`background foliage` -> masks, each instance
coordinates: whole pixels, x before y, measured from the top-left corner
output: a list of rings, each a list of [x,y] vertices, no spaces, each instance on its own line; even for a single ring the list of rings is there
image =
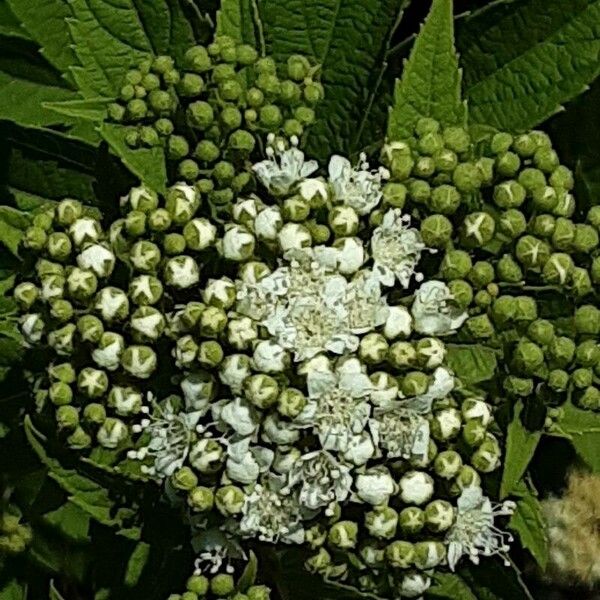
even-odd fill
[[[464,122],[468,110],[470,122],[517,131],[539,126],[551,134],[561,159],[577,173],[577,194],[582,207],[597,203],[600,186],[599,132],[600,70],[600,0],[498,0],[494,2],[437,0],[417,44],[413,42],[431,3],[406,0],[222,0],[221,4],[194,0],[2,0],[0,8],[0,268],[0,486],[36,531],[28,552],[0,563],[0,600],[35,599],[164,598],[188,577],[194,549],[187,544],[188,530],[171,508],[158,501],[158,490],[113,478],[103,458],[77,465],[38,430],[24,413],[29,402],[12,302],[7,297],[17,272],[26,268],[17,253],[20,236],[41,204],[72,196],[110,212],[116,210],[116,200],[138,177],[158,190],[166,183],[162,150],[130,151],[118,126],[98,127],[107,99],[115,95],[125,71],[146,55],[168,53],[177,57],[193,40],[208,41],[213,28],[270,52],[282,64],[293,53],[306,53],[321,64],[326,97],[306,144],[306,153],[323,160],[332,153],[374,152],[387,134],[399,136],[423,113],[447,122]],[[535,561],[544,566],[547,550],[537,493],[544,496],[561,490],[567,470],[579,461],[600,472],[600,417],[568,406],[554,436],[529,431],[522,405],[498,416],[507,433],[507,467],[496,485],[500,496],[516,496],[519,507],[509,526],[519,535],[513,570],[488,560],[482,567],[440,577],[431,592],[433,598],[502,600],[545,597],[547,590],[531,575]],[[256,549],[267,577],[281,600],[357,598],[352,591],[325,586],[302,571],[302,557],[292,551],[281,554],[260,547]],[[481,386],[490,385],[497,366],[494,353],[483,347],[454,345],[449,358],[461,377]]]

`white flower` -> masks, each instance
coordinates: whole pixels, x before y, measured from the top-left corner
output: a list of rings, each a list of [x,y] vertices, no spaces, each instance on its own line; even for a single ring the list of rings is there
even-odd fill
[[[329,166],[329,179],[332,186],[335,200],[341,202],[354,208],[359,215],[365,215],[371,212],[379,203],[382,197],[382,181],[389,179],[389,172],[381,166],[378,170],[369,170],[369,165],[366,161],[366,154],[361,154],[360,158],[361,164],[354,169],[348,159],[338,155],[331,156]]]
[[[215,393],[215,383],[211,376],[201,373],[190,373],[181,381],[180,386],[185,400],[186,408],[191,411],[199,411],[203,414],[208,410],[209,404],[213,398]]]
[[[284,195],[290,192],[293,186],[308,177],[318,169],[317,161],[311,160],[305,162],[304,153],[297,148],[298,140],[294,135],[291,139],[291,146],[287,149],[282,141],[275,146],[269,145],[266,151],[268,158],[256,164],[252,167],[261,183],[274,195]],[[269,136],[269,142],[272,143],[273,138]]]
[[[260,420],[256,410],[249,402],[241,398],[237,398],[227,402],[220,408],[219,419],[224,422],[238,434],[242,436],[248,436],[253,434],[257,429],[260,423]]]
[[[353,440],[360,437],[369,419],[371,408],[369,401],[372,385],[368,376],[362,371],[360,362],[356,359],[349,359],[337,367],[336,372],[327,371],[323,372],[311,371],[307,377],[307,384],[309,399],[301,414],[294,421],[303,426],[313,426],[316,430],[323,449],[334,451],[347,452],[350,448]]]
[[[337,263],[339,272],[345,275],[350,275],[357,272],[362,266],[366,260],[366,256],[362,241],[360,239],[352,237],[345,237],[335,241],[335,248],[337,251]]]
[[[413,320],[411,315],[407,308],[403,306],[391,306],[383,329],[383,334],[389,339],[394,339],[400,336],[408,337],[412,330],[412,324]]]
[[[445,335],[455,332],[464,322],[468,318],[468,314],[452,304],[453,296],[445,283],[433,280],[423,283],[416,292],[412,308],[415,330],[426,335]]]
[[[427,503],[432,497],[434,490],[434,482],[430,475],[424,472],[418,471],[410,471],[401,478],[399,483],[400,493],[400,497],[404,503],[408,504],[421,505]]]
[[[221,240],[221,252],[226,259],[236,261],[241,261],[249,259],[253,255],[255,244],[255,239],[253,234],[245,227],[241,225],[230,225]]]
[[[310,202],[314,202],[318,204],[328,199],[329,195],[329,189],[327,184],[322,178],[308,178],[301,182],[299,186],[299,192],[302,198]]]
[[[343,455],[345,460],[357,466],[363,465],[375,455],[376,449],[371,435],[367,432],[363,432],[359,435],[352,438],[346,451]]]
[[[347,318],[350,331],[354,334],[362,334],[372,331],[387,321],[389,314],[389,308],[385,299],[382,295],[379,283],[370,270],[360,271],[346,288],[343,302],[347,313]]]
[[[283,420],[275,413],[271,413],[264,418],[262,425],[262,438],[267,442],[282,446],[286,446],[296,443],[300,437],[300,433],[295,425],[288,421]]]
[[[236,394],[241,393],[244,380],[251,374],[250,365],[250,360],[246,355],[240,354],[231,354],[226,357],[221,364],[219,372],[219,376],[222,382],[226,385]]]
[[[262,210],[257,216],[254,221],[254,229],[255,233],[259,239],[272,241],[277,239],[278,234],[283,225],[283,219],[281,213],[281,211],[278,206],[269,206]]]
[[[227,476],[233,480],[246,485],[256,482],[260,474],[265,471],[271,466],[274,456],[274,452],[270,449],[254,446],[250,447],[250,438],[246,438],[237,442],[229,444],[226,465]]]
[[[270,341],[261,341],[255,347],[253,355],[253,361],[255,369],[264,373],[278,373],[284,371],[289,363],[289,358],[287,353],[282,347],[275,343]]]
[[[171,402],[167,401],[163,406],[157,406],[153,416],[143,420],[141,424],[133,430],[139,433],[143,431],[145,436],[149,438],[147,445],[138,450],[136,458],[143,460],[147,457],[153,457],[153,466],[146,470],[151,474],[161,478],[172,476],[175,471],[183,466],[188,455],[196,426],[200,417],[200,412],[185,413],[177,412]]]
[[[99,277],[108,277],[113,271],[115,264],[115,256],[111,250],[101,244],[89,244],[77,257],[77,263],[80,268],[93,271]]]
[[[417,229],[409,227],[410,221],[410,216],[402,214],[401,209],[390,209],[385,214],[381,225],[375,229],[371,238],[371,251],[374,263],[373,270],[383,285],[392,287],[397,279],[404,288],[408,287],[425,246]],[[417,279],[421,276],[417,274]]]
[[[194,259],[189,256],[181,255],[169,259],[166,263],[164,270],[165,280],[171,286],[181,289],[186,289],[198,283],[200,276],[200,271],[198,265]]]
[[[311,510],[316,510],[322,507],[326,507],[335,502],[341,502],[347,499],[352,485],[352,480],[349,467],[337,461],[330,453],[323,451],[316,451],[304,455],[293,465],[289,473],[287,486],[284,490],[288,491],[298,486],[300,487],[298,499],[301,505]]]
[[[375,412],[374,418],[370,419],[369,426],[376,444],[385,451],[389,458],[406,458],[421,457],[428,454],[430,434],[429,423],[427,419],[413,410],[400,407],[396,404]]]
[[[359,499],[367,503],[374,505],[386,505],[391,496],[396,490],[396,486],[392,477],[386,467],[374,467],[357,476],[355,481],[356,493]]]
[[[464,489],[457,502],[457,513],[455,522],[446,535],[446,542],[448,546],[448,565],[453,572],[461,556],[467,555],[473,563],[478,564],[480,555],[487,557],[497,555],[503,558],[507,566],[511,565],[506,557],[512,537],[495,526],[494,519],[500,516],[509,516],[514,512],[515,504],[509,501],[499,504],[493,504],[490,499],[484,496],[481,488],[472,486]]]

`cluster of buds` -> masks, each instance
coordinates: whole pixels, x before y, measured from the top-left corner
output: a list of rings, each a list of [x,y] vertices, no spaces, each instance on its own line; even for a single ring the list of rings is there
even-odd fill
[[[10,507],[4,509],[0,515],[0,559],[3,555],[18,554],[23,552],[31,541],[32,537],[31,527],[21,522],[21,518],[17,512]]]
[[[252,46],[237,43],[229,37],[221,36],[207,46],[195,46],[188,49],[179,65],[171,57],[161,56],[145,61],[127,73],[119,100],[109,107],[109,119],[129,125],[126,142],[134,148],[141,146],[164,146],[172,170],[176,177],[196,186],[208,199],[215,214],[227,213],[228,206],[235,197],[254,188],[254,178],[247,168],[249,161],[259,156],[262,149],[261,134],[269,132],[300,136],[315,120],[314,108],[323,99],[323,89],[318,80],[318,67],[312,66],[305,56],[293,55],[279,74],[275,61],[269,57],[261,57]]]
[[[441,250],[438,275],[447,285],[457,305],[468,314],[460,335],[462,339],[487,344],[504,352],[509,375],[503,382],[508,395],[521,397],[540,396],[544,403],[560,404],[570,395],[583,408],[598,409],[600,368],[598,364],[600,324],[594,286],[600,282],[600,255],[599,250],[600,208],[595,206],[588,210],[585,223],[575,221],[574,177],[570,170],[561,164],[548,136],[539,130],[515,136],[507,133],[495,133],[474,144],[465,132],[455,127],[443,129],[431,119],[423,119],[416,125],[414,137],[386,144],[382,154],[390,168],[391,180],[387,185],[409,210],[420,217],[420,234],[425,244]],[[559,314],[542,320],[539,302],[560,305]],[[447,175],[440,172],[441,157],[450,157],[455,154]],[[447,140],[456,138],[465,144],[460,149],[448,148]],[[420,163],[431,165],[431,173],[425,177],[417,171]],[[474,185],[468,190],[460,181],[468,171]]]

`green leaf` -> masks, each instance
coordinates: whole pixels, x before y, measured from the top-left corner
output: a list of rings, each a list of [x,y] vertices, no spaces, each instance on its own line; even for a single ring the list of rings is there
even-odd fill
[[[0,35],[15,38],[27,40],[31,40],[31,38],[11,9],[8,3],[4,2],[0,4]]]
[[[516,509],[509,522],[509,528],[517,533],[523,547],[531,552],[532,555],[544,571],[548,561],[548,542],[546,534],[545,523],[540,503],[538,499],[530,489],[523,483],[519,488],[519,496]]]
[[[434,577],[434,585],[428,590],[428,594],[434,598],[440,598],[450,600],[478,600],[469,587],[458,575],[449,573],[436,573]]]
[[[75,52],[81,66],[73,66],[72,71],[78,87],[84,97],[93,98],[100,96],[116,96],[122,84],[126,71],[152,55],[168,53],[181,60],[186,47],[194,43],[192,27],[185,17],[178,0],[70,0],[73,18],[68,20]]]
[[[108,491],[97,483],[73,470],[64,468],[57,459],[49,457],[40,440],[44,438],[34,427],[30,417],[26,415],[24,421],[24,428],[26,436],[30,444],[42,462],[49,470],[49,476],[57,482],[69,495],[69,500],[97,521],[107,526],[122,528],[123,520],[131,511],[120,510],[116,511],[115,503],[110,497]],[[119,530],[122,534],[134,539],[140,534],[134,530]]]
[[[255,553],[250,550],[248,562],[242,574],[239,579],[237,584],[237,588],[240,592],[244,592],[251,586],[255,583],[257,575],[258,567],[258,562]]]
[[[23,228],[15,226],[14,222],[11,218],[10,211],[10,207],[0,207],[0,208],[5,210],[0,210],[0,243],[4,245],[14,256],[18,256],[19,245],[23,234]]]
[[[89,120],[95,122],[101,122],[107,117],[107,109],[108,103],[113,99],[109,98],[94,98],[92,99],[70,100],[59,102],[44,102],[43,107],[60,114],[79,119]]]
[[[41,46],[41,52],[46,60],[70,79],[69,68],[78,62],[71,46],[67,20],[71,15],[68,0],[7,0],[10,7],[32,38],[36,40]]]
[[[114,153],[120,158],[124,165],[146,185],[157,192],[163,193],[166,188],[167,178],[164,152],[162,148],[132,149],[125,143],[126,127],[107,123],[103,123],[99,130],[102,136],[107,142]]]
[[[490,8],[463,22],[457,32],[457,45],[461,54],[465,75],[465,95],[468,99],[471,120],[511,131],[519,131],[529,129],[541,123],[560,109],[561,105],[581,93],[600,73],[600,0],[524,0],[517,3],[491,3]]]
[[[27,586],[20,584],[15,578],[3,586],[0,590],[0,600],[27,600]]]
[[[224,35],[229,36],[241,43],[246,43],[256,47],[257,43],[255,16],[255,11],[257,11],[257,7],[254,0],[222,0],[217,15],[217,35]]]
[[[59,530],[65,535],[75,541],[82,542],[89,540],[89,535],[90,515],[74,503],[69,501],[57,509],[44,515],[44,520],[51,525]]]
[[[325,161],[332,153],[352,154],[361,149],[361,140],[369,109],[377,93],[385,63],[382,59],[387,51],[390,39],[399,21],[406,0],[277,0],[264,0],[258,4],[267,50],[283,69],[289,56],[293,54],[305,54],[321,65],[321,79],[325,92],[325,98],[317,107],[317,122],[310,128],[305,147],[310,156]]]
[[[388,137],[393,140],[408,137],[419,118],[424,117],[435,118],[445,125],[464,124],[466,120],[466,108],[461,99],[461,74],[454,46],[454,29],[452,0],[434,0],[431,10],[415,42],[409,58],[405,65],[401,80],[396,83],[393,104],[391,108],[388,124]]]
[[[22,78],[17,78],[7,73],[0,72],[0,119],[9,120],[24,126],[48,126],[74,123],[73,119],[67,119],[42,105],[47,102],[60,102],[72,100],[77,98],[77,94],[69,89],[44,84]]]
[[[600,454],[597,449],[600,448],[600,414],[578,408],[568,401],[561,408],[561,415],[557,423],[558,430],[569,437],[577,453],[594,472],[600,473]]]
[[[134,587],[138,582],[141,576],[143,570],[148,560],[150,552],[150,545],[144,542],[140,541],[136,546],[129,559],[127,566],[125,577],[125,585],[129,587]]]
[[[448,365],[461,380],[464,384],[475,384],[492,379],[494,377],[497,367],[497,362],[496,353],[491,349],[480,344],[447,344],[447,355]]]
[[[506,453],[504,459],[504,472],[503,470],[500,492],[501,500],[509,495],[524,475],[536,449],[541,437],[541,432],[531,432],[526,429],[521,420],[521,414],[523,411],[523,402],[519,399],[514,408],[513,419],[508,426],[506,446]]]

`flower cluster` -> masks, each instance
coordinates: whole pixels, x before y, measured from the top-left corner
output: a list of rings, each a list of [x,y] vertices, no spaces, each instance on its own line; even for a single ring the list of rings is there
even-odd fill
[[[0,558],[6,555],[22,553],[31,541],[32,537],[32,532],[30,526],[22,522],[21,517],[18,511],[15,507],[9,505],[4,507],[0,515]]]
[[[387,144],[381,153],[391,171],[390,192],[407,209],[421,217],[420,233],[424,243],[441,251],[438,277],[445,282],[458,304],[468,315],[461,332],[461,338],[495,347],[503,353],[506,375],[503,384],[510,397],[537,397],[545,404],[560,404],[569,396],[582,408],[600,410],[600,314],[595,287],[600,281],[600,254],[599,247],[600,209],[596,205],[588,210],[585,222],[577,221],[573,173],[560,162],[548,136],[539,130],[515,136],[502,132],[489,135],[475,144],[466,131],[456,127],[444,128],[431,119],[423,119],[417,124],[414,138]]]
[[[190,510],[218,523],[225,535],[272,543],[305,544],[316,552],[307,562],[308,570],[387,596],[419,597],[429,586],[432,568],[455,568],[461,557],[505,555],[508,539],[494,521],[512,510],[511,503],[495,506],[481,491],[481,475],[499,468],[501,455],[491,408],[482,393],[468,389],[447,366],[447,338],[461,330],[469,315],[449,285],[424,273],[425,256],[439,262],[442,258],[388,193],[390,173],[386,167],[371,168],[363,155],[357,164],[333,155],[324,176],[299,148],[295,135],[288,141],[270,134],[266,159],[251,167],[261,187],[231,205],[231,219],[224,224],[211,219],[209,203],[195,185],[179,182],[162,197],[143,187],[132,189],[122,202],[122,217],[106,224],[73,200],[64,200],[40,215],[24,236],[24,245],[35,262],[35,277],[14,288],[24,340],[30,348],[43,348],[44,371],[32,373],[39,409],[54,412],[60,435],[73,448],[86,452],[98,444],[114,457],[115,469],[166,483],[170,495],[184,500]]]
[[[208,198],[214,215],[226,216],[234,198],[253,189],[255,181],[247,166],[249,159],[259,156],[262,145],[261,133],[270,132],[300,136],[315,119],[314,107],[323,99],[323,89],[318,80],[318,67],[312,66],[305,56],[295,55],[290,57],[283,72],[278,74],[275,61],[269,57],[260,57],[252,46],[237,43],[227,36],[217,36],[212,44],[193,46],[186,51],[180,65],[170,56],[159,56],[145,61],[127,73],[118,101],[108,107],[108,116],[113,122],[127,124],[126,142],[133,148],[163,146],[172,171],[176,177],[196,186]]]

